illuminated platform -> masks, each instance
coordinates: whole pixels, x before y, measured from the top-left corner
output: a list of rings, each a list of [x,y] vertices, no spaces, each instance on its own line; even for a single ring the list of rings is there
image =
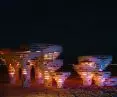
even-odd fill
[[[102,55],[104,56],[82,56],[78,57],[78,63],[77,65],[73,65],[76,72],[79,74],[83,81],[83,85],[88,86],[92,85],[92,81],[94,80],[95,84],[98,86],[107,86],[111,85],[109,86],[113,85],[113,86],[117,85],[117,78],[116,80],[117,76],[115,79],[111,78],[111,72],[106,72],[102,71],[108,66],[111,65],[112,60],[112,56],[106,56]],[[113,79],[113,84],[112,82]]]

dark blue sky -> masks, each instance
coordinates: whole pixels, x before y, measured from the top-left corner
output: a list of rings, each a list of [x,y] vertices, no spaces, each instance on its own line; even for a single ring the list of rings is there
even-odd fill
[[[107,3],[99,2],[85,3],[69,1],[70,0],[58,0],[60,1],[52,0],[53,1],[48,0],[47,2],[42,0],[37,2],[27,1],[24,0],[15,2],[12,0],[11,2],[7,0],[6,1],[2,1],[2,3],[0,3],[0,16],[1,14],[0,23],[0,43],[0,47],[15,47],[19,46],[20,43],[34,42],[49,43],[61,44],[64,48],[64,54],[66,59],[68,60],[75,59],[77,55],[94,54],[112,54],[116,56],[117,54],[117,33],[116,35],[117,29],[117,16],[116,12],[117,10],[116,3],[106,2]]]

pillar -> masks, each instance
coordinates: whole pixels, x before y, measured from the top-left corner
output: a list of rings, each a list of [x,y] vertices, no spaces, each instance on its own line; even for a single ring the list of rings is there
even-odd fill
[[[10,82],[11,84],[15,84],[16,80],[15,75],[15,69],[14,68],[10,63],[9,68],[9,74]]]
[[[39,67],[35,67],[35,78],[37,83],[39,84],[43,84],[44,82],[43,74],[42,73],[39,69]]]
[[[23,76],[22,81],[23,87],[30,87],[30,80],[31,82],[30,77],[30,72],[31,68],[29,63],[27,66],[28,59],[27,55],[24,55],[22,58],[22,68],[23,66],[22,73]]]
[[[52,78],[48,71],[44,71],[44,86],[47,87],[51,87],[52,85]]]
[[[57,75],[54,77],[57,83],[57,88],[63,88],[64,80],[65,82],[65,77],[62,75]]]
[[[15,76],[16,82],[19,82],[20,81],[19,74],[19,64],[16,64],[15,69]]]
[[[92,79],[94,74],[92,73],[94,72],[79,72],[80,75],[83,81],[83,85],[85,86],[89,86],[92,85]]]
[[[83,78],[83,85],[86,86],[90,86],[92,83],[92,79],[90,78]]]
[[[10,84],[15,84],[16,80],[15,79],[15,73],[10,73],[9,76],[10,80]]]
[[[58,79],[57,84],[57,88],[63,88],[63,83],[64,83],[62,79]]]
[[[30,80],[31,82],[30,75],[30,66],[26,66],[28,67],[24,68],[22,73],[23,75],[23,87],[30,87]]]
[[[103,76],[98,76],[93,80],[95,80],[95,84],[98,86],[104,86],[105,77],[104,79]]]

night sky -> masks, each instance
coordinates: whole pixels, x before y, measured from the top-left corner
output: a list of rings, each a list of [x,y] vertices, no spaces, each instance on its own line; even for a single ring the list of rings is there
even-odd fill
[[[42,0],[38,0],[38,2],[32,1],[28,1],[22,0],[24,1],[16,0],[1,0],[0,3],[0,47],[17,47],[22,43],[33,43],[31,42],[48,43],[59,44],[63,46],[64,48],[63,58],[65,59],[66,64],[72,64],[76,62],[76,60],[77,56],[81,55],[96,54],[107,54],[112,55],[114,56],[114,60],[117,60],[117,28],[117,8],[116,3],[107,2],[98,2],[86,3],[88,2],[83,3],[76,1],[78,0],[73,1],[69,0],[50,0],[46,1]]]

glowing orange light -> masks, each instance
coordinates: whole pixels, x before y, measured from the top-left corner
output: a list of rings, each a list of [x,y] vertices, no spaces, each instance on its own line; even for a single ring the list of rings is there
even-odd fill
[[[63,82],[62,79],[58,79],[58,82]]]
[[[46,78],[44,79],[49,79],[49,75],[44,77]]]

